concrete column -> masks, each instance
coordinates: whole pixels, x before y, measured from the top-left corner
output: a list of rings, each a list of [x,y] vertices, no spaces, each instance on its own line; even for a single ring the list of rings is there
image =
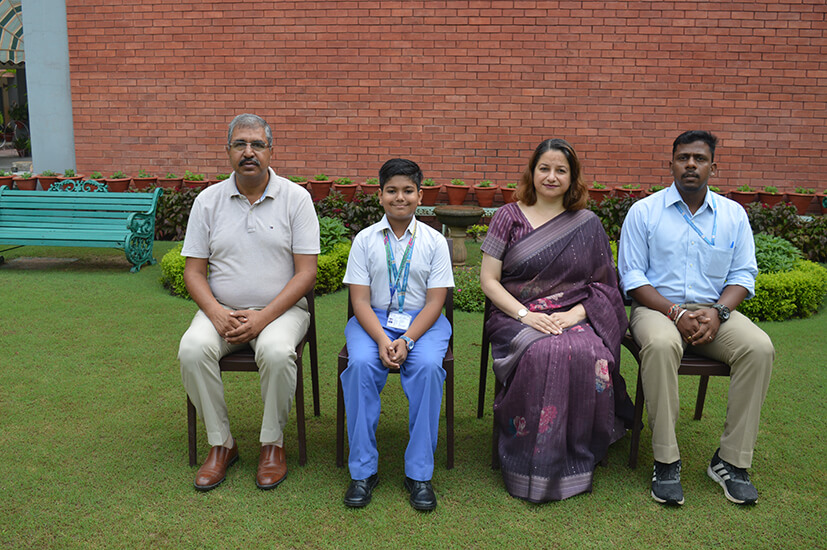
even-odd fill
[[[71,97],[66,8],[64,0],[22,0],[26,75],[33,167],[35,174],[49,169],[59,173],[68,168],[75,168],[75,154]]]

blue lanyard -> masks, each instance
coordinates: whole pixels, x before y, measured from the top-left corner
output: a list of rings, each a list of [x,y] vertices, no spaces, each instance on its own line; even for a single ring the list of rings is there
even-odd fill
[[[713,212],[713,226],[711,240],[706,238],[706,237],[702,231],[694,222],[687,212],[683,208],[679,202],[674,203],[679,212],[682,214],[684,219],[701,238],[708,244],[713,247],[715,246],[715,239],[717,231],[717,205],[713,195],[711,195],[712,208]]]
[[[406,294],[413,246],[415,241],[416,231],[416,222],[414,222],[414,226],[408,243],[401,259],[399,269],[396,267],[392,248],[390,245],[388,228],[383,230],[383,238],[386,252],[386,256],[388,267],[389,285],[390,295],[391,299],[388,306],[389,313],[392,305],[394,294],[399,290],[398,301],[398,311],[402,313]],[[400,279],[403,281],[400,286]]]

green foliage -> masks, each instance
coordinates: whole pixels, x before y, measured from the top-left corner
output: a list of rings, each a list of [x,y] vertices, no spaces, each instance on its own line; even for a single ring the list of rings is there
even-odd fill
[[[322,173],[316,175],[314,175],[313,179],[316,181],[326,181],[328,180],[328,176]]]
[[[795,187],[795,192],[799,194],[815,194],[815,189],[811,188],[809,188]]]
[[[314,287],[316,294],[323,294],[335,291],[342,287],[342,282],[346,269],[348,257],[351,246],[351,242],[345,241],[334,245],[331,251],[318,257],[316,283]]]
[[[30,172],[25,172],[20,174],[20,178],[23,179],[31,179],[33,176],[34,175]]]
[[[454,292],[454,307],[460,311],[473,312],[483,312],[484,308],[485,296],[481,289],[480,282],[480,270],[479,266],[458,266],[453,269],[454,281],[455,285]]]
[[[483,180],[476,186],[479,187],[486,188],[494,186],[491,180]]]
[[[752,320],[782,321],[794,317],[808,317],[817,312],[827,294],[827,269],[813,262],[798,259],[793,270],[775,273],[760,273],[756,279],[756,292],[753,298],[743,302],[737,309]]]
[[[220,173],[216,175],[217,182],[218,181],[222,181],[226,180],[230,178],[231,174],[221,173]]]
[[[598,204],[593,200],[589,200],[588,207],[590,209],[598,215],[610,240],[615,241],[619,240],[622,224],[627,214],[629,209],[637,199],[630,197],[608,197]]]
[[[655,192],[663,190],[665,187],[661,185],[654,185],[649,189],[653,192]]]
[[[765,186],[764,188],[764,192],[772,194],[777,194],[778,190],[777,187],[773,186]]]
[[[55,177],[59,175],[55,172],[50,170],[46,170],[42,172],[41,171],[40,175],[46,177]]]
[[[489,226],[485,224],[479,224],[477,225],[473,225],[467,228],[466,233],[468,237],[472,239],[476,242],[483,238],[487,233]]]
[[[103,178],[102,173],[98,171],[95,171],[91,173],[90,178],[94,180],[99,180]]]
[[[720,193],[721,189],[719,187],[715,186],[709,186],[708,189],[713,192],[718,193]]]
[[[741,192],[754,192],[754,190],[748,185],[744,184],[736,188],[736,191]]]
[[[348,230],[351,237],[355,236],[358,232],[381,219],[385,211],[380,204],[378,194],[366,194],[358,190],[351,201],[345,201],[342,194],[334,190],[326,197],[314,203],[318,217],[326,216],[339,219]]]
[[[14,175],[11,172],[3,170],[0,170],[0,177],[6,177]]]
[[[370,177],[365,180],[365,184],[370,185],[378,185],[379,183],[379,179],[375,177]],[[421,184],[426,185],[425,181],[424,180]],[[429,181],[433,182],[433,179]]]
[[[165,175],[165,179],[177,179],[178,177],[177,175],[171,172],[169,172]]]
[[[323,216],[319,218],[320,232],[320,244],[321,254],[328,254],[336,244],[348,241],[348,230],[344,225],[340,219]]]
[[[450,182],[451,185],[460,186],[465,186],[466,184],[466,182],[464,180],[460,179],[451,179]]]
[[[754,233],[764,233],[786,239],[802,252],[807,259],[818,262],[827,262],[827,217],[823,216],[808,218],[798,216],[795,207],[781,202],[770,208],[764,204],[755,202],[747,206],[747,212],[750,224]]]
[[[756,233],[754,237],[756,256],[759,272],[764,273],[772,273],[792,270],[796,262],[801,256],[801,252],[788,241],[782,238],[760,233]]]
[[[341,177],[335,180],[334,179],[334,184],[339,185],[351,185],[353,184],[353,180],[347,177]]]
[[[186,188],[179,190],[165,189],[159,200],[156,215],[156,221],[155,236],[156,240],[167,240],[178,241],[184,238],[190,211],[195,199],[200,191],[199,189]],[[143,192],[153,192],[155,187],[151,186]]]
[[[601,189],[606,189],[606,185],[604,184],[598,183],[597,181],[593,181],[592,188],[600,190]],[[515,186],[516,188],[516,183]]]
[[[117,171],[111,175],[110,179],[123,179],[127,178],[127,176],[124,172],[120,171]]]
[[[621,186],[621,188],[626,189],[632,190],[636,189],[640,189],[641,185],[638,183],[628,183],[630,184],[625,184]]]
[[[190,181],[204,181],[205,177],[205,175],[204,174],[200,174],[194,173],[189,170],[185,170],[185,172],[184,179]]]
[[[290,176],[287,178],[291,181],[295,183],[299,183],[306,182],[308,178],[301,176]]]
[[[162,275],[161,276],[161,282],[164,287],[170,290],[171,294],[190,300],[191,298],[184,282],[184,276],[185,258],[180,254],[184,243],[180,243],[165,254],[160,262]]]
[[[138,176],[136,177],[143,178],[148,178],[153,177],[152,174],[147,171],[141,168],[138,172]]]
[[[518,183],[516,182],[510,182],[505,185],[506,188],[512,189],[516,189],[518,185]],[[605,188],[605,186],[601,187],[604,188]]]

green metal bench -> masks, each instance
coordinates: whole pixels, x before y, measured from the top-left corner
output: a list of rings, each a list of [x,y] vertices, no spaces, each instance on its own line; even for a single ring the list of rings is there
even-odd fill
[[[15,245],[0,252],[30,245],[50,246],[115,248],[124,250],[127,260],[134,265],[130,271],[137,272],[145,264],[154,264],[153,251],[156,209],[162,189],[158,188],[151,193],[110,193],[105,183],[90,180],[82,181],[67,180],[55,183],[46,191],[30,191],[12,190],[5,186],[0,186],[0,245]]]

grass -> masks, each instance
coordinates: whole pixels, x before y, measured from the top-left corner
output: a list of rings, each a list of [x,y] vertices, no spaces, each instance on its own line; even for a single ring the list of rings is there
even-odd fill
[[[178,342],[196,309],[192,303],[167,295],[159,285],[160,267],[152,266],[130,275],[124,255],[116,251],[28,247],[5,253],[8,263],[0,268],[0,336],[3,382],[0,398],[0,446],[4,457],[0,488],[0,548],[220,548],[243,547],[306,548],[498,548],[644,548],[648,547],[809,548],[824,546],[825,472],[827,313],[823,310],[812,319],[761,324],[776,344],[777,358],[764,410],[752,477],[761,494],[757,506],[742,509],[728,502],[705,472],[724,422],[727,380],[712,378],[702,421],[692,421],[697,378],[681,377],[682,408],[678,428],[686,503],[680,510],[660,507],[648,496],[651,471],[650,430],[644,428],[638,469],[627,469],[628,435],[609,449],[609,466],[597,470],[593,494],[537,506],[507,496],[499,472],[490,470],[491,381],[489,376],[485,418],[475,418],[482,314],[456,313],[455,325],[457,454],[455,470],[445,470],[444,427],[441,431],[434,480],[440,506],[428,515],[412,511],[402,486],[407,406],[396,376],[389,379],[378,433],[381,481],[368,508],[349,511],[341,501],[349,480],[347,469],[335,468],[335,357],[344,340],[345,294],[341,292],[317,298],[322,400],[321,417],[308,416],[308,465],[298,467],[294,418],[285,435],[290,477],[274,491],[262,492],[254,486],[261,407],[256,376],[235,372],[226,375],[226,391],[234,433],[240,443],[241,459],[220,488],[202,495],[191,487],[195,472],[187,463],[185,399],[176,358]],[[622,370],[632,391],[637,369],[630,355],[623,355]],[[12,262],[19,257],[76,258],[62,263]],[[208,452],[202,425],[199,420],[199,460]],[[156,243],[158,259],[172,243]],[[310,402],[309,372],[306,368],[306,402]],[[471,245],[470,258],[478,258],[478,245]]]

